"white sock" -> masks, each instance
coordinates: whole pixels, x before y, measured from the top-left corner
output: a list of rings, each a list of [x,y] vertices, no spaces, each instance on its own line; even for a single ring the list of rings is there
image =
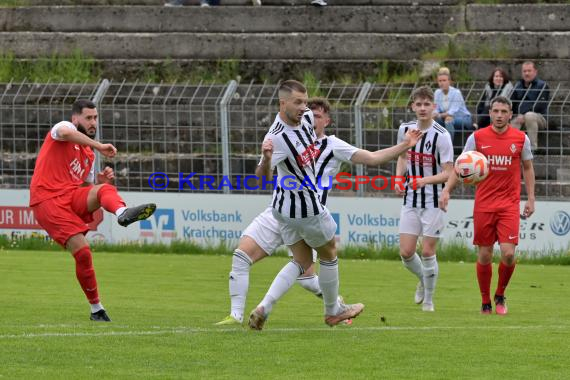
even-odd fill
[[[122,207],[118,208],[115,212],[115,215],[118,217],[128,208],[126,207]]]
[[[99,311],[100,310],[104,309],[103,305],[100,303],[96,303],[98,304],[90,304],[91,309],[91,313],[95,313]]]
[[[333,261],[319,260],[320,265],[319,274],[319,284],[321,288],[325,307],[325,315],[335,315],[339,313],[338,295],[339,283],[338,264],[338,260],[336,257]]]
[[[424,303],[433,304],[433,297],[435,290],[437,280],[438,276],[438,265],[437,260],[435,255],[430,257],[423,257],[423,280],[425,292],[424,295]]]
[[[296,282],[305,289],[317,296],[322,296],[322,292],[320,287],[319,284],[319,279],[318,275],[314,274],[314,275],[306,277],[298,277],[296,281]]]
[[[231,310],[230,315],[237,320],[241,322],[243,321],[244,310],[249,286],[249,274],[251,266],[253,263],[247,254],[243,250],[236,249],[233,254],[232,261],[232,269],[229,275],[229,292],[231,303]]]
[[[296,261],[291,261],[281,269],[273,281],[262,302],[258,305],[263,307],[265,315],[271,312],[273,306],[291,287],[294,283],[297,277],[299,277],[303,272],[303,268]]]
[[[405,267],[417,277],[422,283],[423,285],[423,277],[424,279],[422,261],[417,253],[414,253],[410,258],[406,258],[402,257],[402,261]]]

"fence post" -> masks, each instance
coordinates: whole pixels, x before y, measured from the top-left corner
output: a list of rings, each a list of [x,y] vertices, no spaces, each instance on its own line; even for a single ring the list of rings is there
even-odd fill
[[[235,80],[231,80],[228,84],[221,100],[220,105],[221,138],[222,150],[222,175],[229,179],[230,171],[230,161],[229,138],[229,114],[228,105],[236,90],[238,84]],[[224,186],[223,192],[228,194],[230,190],[228,186]]]
[[[361,109],[364,102],[367,97],[369,92],[371,88],[371,83],[365,82],[362,86],[359,93],[354,105],[354,109],[355,137],[355,146],[358,148],[362,148],[363,144],[363,121]],[[356,165],[356,173],[358,177],[363,175],[363,165]],[[357,196],[362,197],[363,195],[363,190],[360,186],[357,191]]]
[[[104,96],[108,90],[110,86],[110,81],[107,79],[103,79],[99,85],[96,91],[91,100],[96,106],[100,115],[101,112],[100,104]],[[100,154],[96,151],[94,166],[95,170],[96,175],[101,169],[100,158]],[[100,125],[98,125],[96,132],[95,140],[99,141],[100,137]],[[95,180],[96,182],[96,177]]]

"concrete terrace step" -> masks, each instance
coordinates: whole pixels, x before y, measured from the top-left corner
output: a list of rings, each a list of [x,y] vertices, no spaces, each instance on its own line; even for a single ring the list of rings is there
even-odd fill
[[[133,32],[164,33],[168,32],[273,33],[316,32],[353,33],[359,32],[380,33],[435,33],[469,31],[570,31],[570,6],[561,4],[545,5],[479,5],[457,6],[433,5],[411,6],[407,5],[322,7],[265,6],[261,7],[246,6],[228,7],[183,7],[179,8],[136,6],[63,6],[0,8],[0,31],[96,32]],[[80,23],[69,22],[70,18],[86,20]],[[97,18],[89,17],[97,13]]]
[[[101,59],[123,58],[166,59],[268,59],[311,59],[334,60],[349,57],[353,59],[418,59],[425,53],[445,46],[452,41],[468,50],[477,51],[483,43],[491,49],[508,49],[511,55],[518,58],[543,58],[570,59],[570,32],[487,32],[459,33],[455,35],[439,34],[328,33],[248,33],[205,33],[193,34],[191,39],[186,33],[90,33],[2,32],[0,36],[0,43],[4,51],[12,51],[17,57],[39,57],[55,54],[70,55],[79,48],[86,54]],[[501,41],[501,46],[497,46],[496,41]]]

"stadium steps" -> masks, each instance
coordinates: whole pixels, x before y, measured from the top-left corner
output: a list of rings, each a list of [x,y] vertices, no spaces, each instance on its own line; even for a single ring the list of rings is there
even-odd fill
[[[352,76],[376,74],[379,60],[399,61],[414,60],[421,72],[434,67],[433,63],[424,66],[425,56],[447,47],[463,50],[450,55],[466,56],[458,61],[483,80],[496,60],[488,57],[496,56],[507,57],[515,66],[525,59],[546,60],[541,73],[545,79],[570,75],[567,70],[556,70],[568,66],[570,29],[570,7],[564,4],[504,4],[498,5],[468,4],[458,1],[423,1],[420,6],[413,2],[344,0],[337,6],[318,8],[307,6],[308,1],[266,1],[267,6],[254,7],[236,0],[223,2],[226,6],[203,8],[194,6],[171,8],[161,6],[162,1],[136,0],[127,3],[109,0],[73,1],[78,6],[39,6],[0,8],[0,43],[5,51],[13,51],[18,60],[57,53],[67,55],[79,49],[98,60],[108,76],[117,78],[130,73],[134,75],[148,65],[163,65],[166,57],[172,67],[210,67],[221,60],[240,60],[240,67],[253,65],[255,70],[245,70],[243,78],[278,77],[292,60],[302,60],[284,73],[292,75],[308,68],[325,77],[345,73]],[[104,4],[132,4],[128,6],[104,6]],[[35,4],[55,4],[47,1],[34,1]],[[54,3],[68,4],[72,1],[59,1]],[[79,23],[68,20],[87,20]]]

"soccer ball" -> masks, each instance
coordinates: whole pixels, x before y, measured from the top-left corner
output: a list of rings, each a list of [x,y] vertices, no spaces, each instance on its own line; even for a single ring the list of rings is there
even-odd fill
[[[454,169],[460,181],[466,184],[474,185],[483,181],[489,175],[489,167],[487,159],[482,153],[475,151],[467,151],[460,155],[455,162]]]

